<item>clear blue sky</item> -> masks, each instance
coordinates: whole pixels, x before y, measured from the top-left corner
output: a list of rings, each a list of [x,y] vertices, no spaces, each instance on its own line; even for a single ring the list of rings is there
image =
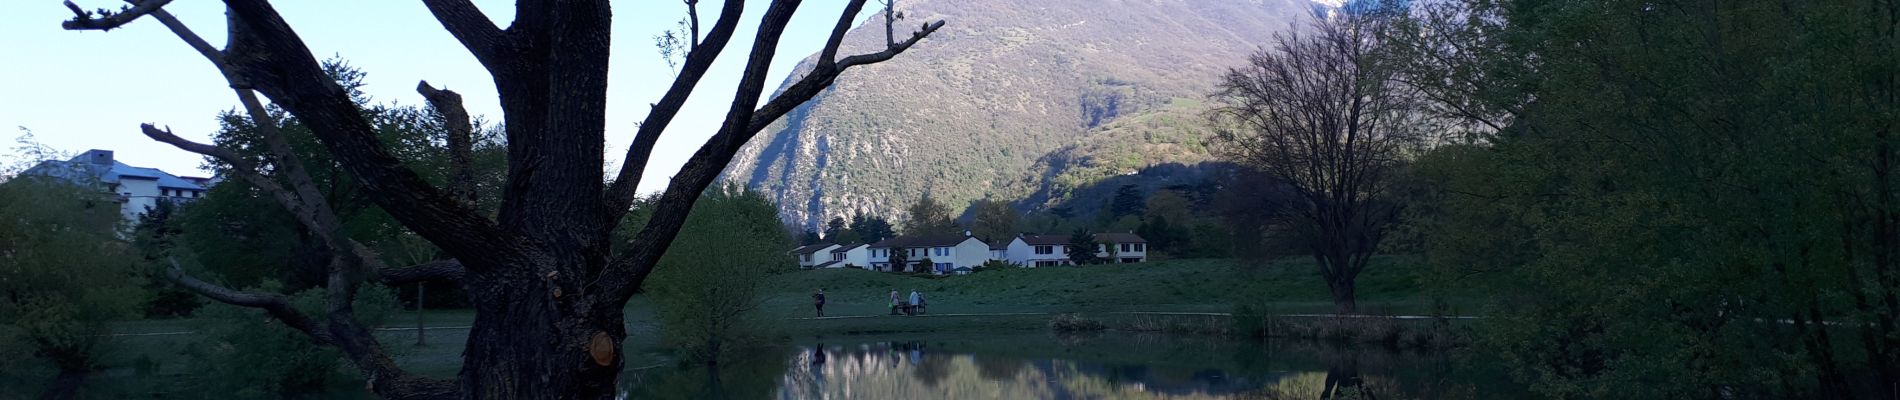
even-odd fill
[[[215,115],[238,106],[234,96],[213,66],[155,21],[146,18],[111,32],[61,30],[59,23],[72,15],[56,0],[18,0],[0,18],[0,81],[0,137],[6,138],[0,157],[13,162],[12,139],[21,133],[15,127],[30,128],[40,142],[63,151],[114,150],[122,162],[187,175],[201,174],[201,157],[147,139],[138,132],[138,123],[155,122],[186,138],[205,141],[216,128]],[[279,0],[274,4],[320,59],[340,55],[368,74],[366,91],[378,102],[424,103],[413,89],[419,79],[463,94],[470,112],[497,122],[501,117],[491,78],[431,16],[419,0]],[[678,0],[624,0],[615,2],[608,112],[608,162],[615,165],[631,141],[635,125],[671,83],[672,73],[653,48],[653,36],[671,27],[686,13]],[[767,0],[749,0],[740,30],[680,115],[661,138],[640,191],[659,191],[685,160],[715,130],[728,105]],[[845,1],[840,0],[810,0],[798,11],[780,44],[765,95],[769,96],[798,61],[819,50]],[[166,8],[216,46],[224,43],[223,3],[209,0],[179,0]],[[475,0],[503,28],[512,20],[513,2],[501,0]],[[720,0],[701,0],[701,19],[707,30],[719,10]],[[122,1],[76,0],[84,8],[118,8]],[[875,14],[869,5],[858,21]]]

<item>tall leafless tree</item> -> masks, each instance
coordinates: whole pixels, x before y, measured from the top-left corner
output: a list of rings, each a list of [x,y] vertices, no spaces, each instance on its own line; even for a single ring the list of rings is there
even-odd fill
[[[492,75],[504,111],[509,170],[498,215],[479,213],[459,171],[451,189],[433,187],[389,153],[344,90],[326,75],[303,41],[267,0],[227,0],[229,43],[216,49],[162,9],[171,0],[128,0],[131,5],[115,11],[88,11],[68,1],[75,17],[62,25],[73,30],[109,30],[149,15],[159,21],[210,61],[223,74],[267,140],[269,166],[258,166],[221,147],[191,142],[148,123],[142,130],[150,138],[231,164],[238,176],[274,198],[331,250],[324,315],[308,315],[293,308],[283,295],[235,290],[188,275],[174,264],[168,275],[174,282],[220,302],[261,309],[320,343],[341,349],[363,374],[370,391],[387,398],[612,398],[624,359],[619,347],[627,334],[622,311],[681,228],[692,205],[744,143],[770,123],[822,91],[849,68],[891,60],[943,26],[943,21],[926,24],[905,41],[888,43],[882,51],[840,58],[838,47],[867,0],[847,1],[813,69],[762,105],[760,98],[777,45],[800,0],[772,0],[763,17],[722,127],[690,158],[652,207],[654,212],[623,253],[615,254],[611,234],[630,207],[655,143],[737,30],[746,0],[726,0],[711,28],[700,37],[695,1],[687,1],[693,38],[677,78],[640,125],[614,180],[603,185],[605,113],[611,14],[608,0],[519,0],[509,27],[498,27],[468,0],[422,0],[435,17]],[[356,321],[351,305],[358,285],[371,279],[391,284],[450,279],[466,287],[477,316],[470,331],[460,375],[452,381],[419,377],[399,368],[367,328]],[[386,267],[368,248],[344,236],[336,216],[292,152],[259,95],[303,122],[380,208],[454,259],[403,267]],[[417,89],[451,121],[453,154],[459,154],[469,130],[458,96],[423,83]]]
[[[1223,155],[1288,187],[1299,201],[1275,211],[1276,222],[1283,223],[1307,245],[1331,291],[1338,313],[1356,313],[1354,282],[1367,265],[1399,210],[1388,194],[1392,176],[1410,147],[1422,142],[1414,90],[1394,82],[1395,71],[1384,56],[1386,19],[1376,8],[1339,9],[1316,17],[1309,29],[1277,35],[1271,48],[1254,53],[1245,66],[1230,69],[1222,78],[1215,97],[1221,104],[1213,113],[1224,142]]]

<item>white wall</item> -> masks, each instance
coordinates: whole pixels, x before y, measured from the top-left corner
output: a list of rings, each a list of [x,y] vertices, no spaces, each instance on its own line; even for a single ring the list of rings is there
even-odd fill
[[[156,180],[122,178],[116,190],[118,195],[125,196],[126,200],[122,207],[122,214],[129,221],[136,222],[139,215],[143,214],[148,208],[156,207],[156,203],[160,193]]]
[[[870,265],[868,254],[869,254],[869,246],[858,246],[846,252],[845,263],[850,265],[869,269]]]
[[[952,248],[952,252],[953,264],[952,269],[960,267],[965,267],[974,268],[982,264],[990,259],[990,252],[989,245],[973,237],[966,237],[966,239]]]

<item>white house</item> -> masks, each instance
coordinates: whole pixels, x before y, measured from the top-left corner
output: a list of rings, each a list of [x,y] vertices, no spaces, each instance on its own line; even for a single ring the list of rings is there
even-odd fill
[[[883,271],[912,271],[917,264],[928,260],[931,264],[926,268],[934,274],[948,274],[960,268],[974,268],[991,259],[990,245],[966,233],[962,235],[938,235],[904,236],[888,239],[867,246],[870,252],[868,259],[874,270]],[[891,252],[903,252],[907,264],[900,269],[895,268],[889,261]]]
[[[1006,252],[1010,262],[1028,267],[1041,267],[1073,264],[1067,254],[1071,235],[1020,235],[1008,244]],[[1133,233],[1100,233],[1092,235],[1096,244],[1096,255],[1115,263],[1138,263],[1147,261],[1146,240]]]
[[[177,176],[157,169],[131,166],[115,160],[113,151],[93,149],[65,161],[44,161],[25,171],[21,175],[33,175],[57,178],[78,184],[98,186],[102,190],[118,194],[123,217],[130,222],[134,222],[149,209],[156,207],[161,202],[181,203],[203,197],[214,180],[207,178]]]
[[[840,247],[839,245],[830,243],[819,243],[798,247],[788,253],[797,258],[798,266],[805,269],[813,268],[821,264],[832,262],[830,258],[831,251]]]
[[[842,245],[830,251],[830,263],[820,265],[819,268],[868,268],[869,264],[868,257],[868,244],[850,244],[846,245]]]
[[[1098,247],[1097,256],[1109,260],[1114,263],[1138,263],[1147,261],[1147,241],[1138,235],[1130,233],[1099,233],[1094,235],[1095,241],[1100,244]]]

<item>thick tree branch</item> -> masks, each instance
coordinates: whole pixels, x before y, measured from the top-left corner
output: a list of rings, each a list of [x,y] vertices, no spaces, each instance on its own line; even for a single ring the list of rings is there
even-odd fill
[[[305,333],[321,344],[332,344],[333,339],[327,330],[315,321],[292,307],[287,297],[280,294],[239,291],[201,280],[186,273],[175,259],[168,259],[169,265],[165,272],[165,277],[181,287],[217,301],[231,305],[262,309],[287,326]]]
[[[451,164],[449,192],[451,196],[460,200],[470,207],[476,207],[478,193],[475,188],[471,164],[473,141],[473,126],[459,94],[450,90],[434,88],[425,81],[420,81],[417,90],[444,119],[447,132],[446,140]]]
[[[502,61],[500,46],[505,42],[503,32],[487,16],[468,0],[422,0],[425,5],[439,22],[487,69],[494,71]]]
[[[857,14],[861,11],[867,0],[851,0],[847,5],[835,24],[833,29],[823,49],[819,60],[821,68],[827,68],[836,63],[837,53]]]
[[[74,13],[74,19],[62,22],[62,28],[68,30],[98,30],[105,31],[117,28],[147,14],[158,11],[172,0],[146,0],[124,8],[115,12],[102,9],[88,12],[69,0],[62,4]]]
[[[611,263],[596,283],[614,302],[602,302],[603,308],[610,303],[623,302],[635,292],[683,225],[692,205],[745,143],[772,122],[814,97],[832,84],[842,71],[852,66],[873,64],[893,58],[942,27],[944,21],[927,24],[910,39],[881,52],[849,57],[834,66],[816,68],[762,107],[753,109],[762,85],[762,70],[756,77],[750,73],[763,68],[751,63],[727,121],[685,164],[655,206],[654,216],[633,239],[634,249]],[[773,16],[769,11],[755,44],[776,45],[776,30],[782,31],[783,26],[772,27]],[[772,50],[755,48],[752,63],[769,63]],[[836,53],[828,44],[826,52]],[[783,1],[774,3],[774,7],[782,5]],[[840,18],[853,18],[848,14]]]
[[[459,257],[493,261],[524,253],[508,245],[519,243],[491,222],[428,183],[390,154],[346,92],[324,72],[303,42],[268,3],[262,0],[226,0],[235,19],[228,63],[254,87],[307,125],[341,165],[358,179],[369,198],[395,218],[425,238]]]
[[[735,33],[743,11],[745,0],[727,0],[713,28],[702,45],[697,46],[688,54],[680,73],[667,92],[653,108],[638,128],[633,144],[629,147],[616,178],[607,191],[606,208],[608,221],[617,221],[628,209],[637,196],[637,187],[642,177],[652,151],[662,133],[681,109],[692,92]]]
[[[387,286],[394,286],[416,282],[446,280],[451,281],[460,281],[466,271],[459,261],[451,259],[434,261],[403,267],[384,268],[377,271],[378,279],[381,283]]]

